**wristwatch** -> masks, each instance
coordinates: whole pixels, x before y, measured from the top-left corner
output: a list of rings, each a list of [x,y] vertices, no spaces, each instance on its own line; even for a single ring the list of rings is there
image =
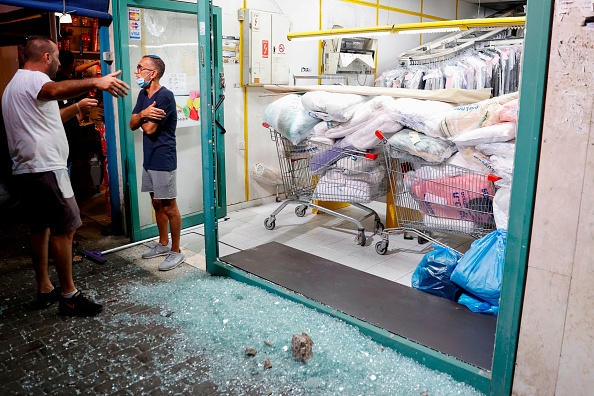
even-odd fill
[[[145,117],[142,119],[142,122],[143,124],[148,122],[149,120],[149,118]]]

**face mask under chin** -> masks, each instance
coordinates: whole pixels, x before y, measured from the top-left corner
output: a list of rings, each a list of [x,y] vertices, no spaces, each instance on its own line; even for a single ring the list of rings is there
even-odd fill
[[[145,88],[152,80],[152,77],[149,81],[145,81],[146,76],[144,77],[140,77],[136,79],[136,81],[137,85],[141,88]]]

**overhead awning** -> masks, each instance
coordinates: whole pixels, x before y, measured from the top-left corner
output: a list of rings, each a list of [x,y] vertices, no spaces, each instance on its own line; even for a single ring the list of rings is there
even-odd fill
[[[99,19],[101,25],[109,25],[112,20],[112,16],[108,13],[109,9],[109,0],[66,0],[65,10],[69,13],[72,12],[76,15],[95,18]],[[55,12],[63,12],[64,8],[63,0],[1,0],[0,4],[15,6],[19,7],[36,9]]]

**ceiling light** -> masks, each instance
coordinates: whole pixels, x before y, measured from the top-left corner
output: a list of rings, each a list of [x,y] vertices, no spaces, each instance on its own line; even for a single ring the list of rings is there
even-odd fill
[[[59,23],[62,24],[72,23],[72,18],[70,14],[68,13],[58,13],[54,14],[59,18]]]

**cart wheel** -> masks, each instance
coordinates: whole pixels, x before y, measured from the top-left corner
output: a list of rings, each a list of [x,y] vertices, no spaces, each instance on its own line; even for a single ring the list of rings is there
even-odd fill
[[[417,240],[418,242],[418,244],[425,244],[429,242],[429,240],[421,236],[418,236]]]
[[[364,231],[359,231],[356,240],[357,244],[358,244],[361,246],[365,246],[366,241],[366,237]]]
[[[306,205],[300,205],[295,208],[295,212],[296,216],[300,217],[304,217],[306,213],[307,207]]]
[[[275,227],[275,219],[270,217],[264,220],[264,225],[267,230],[273,230]]]
[[[277,204],[279,202],[281,202],[281,201],[280,197],[277,196],[275,200],[276,200]]]
[[[376,243],[375,248],[376,252],[380,255],[385,255],[387,251],[388,247],[388,242],[386,241],[381,241]]]
[[[374,234],[378,234],[383,232],[385,228],[383,223],[380,221],[376,221],[374,228]]]

